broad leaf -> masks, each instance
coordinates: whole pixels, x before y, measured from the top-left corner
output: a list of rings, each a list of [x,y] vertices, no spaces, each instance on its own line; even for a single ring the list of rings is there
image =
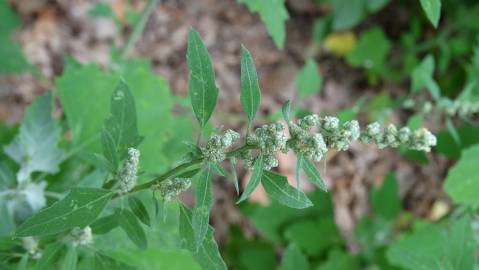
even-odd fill
[[[131,195],[128,199],[129,206],[132,211],[138,218],[142,223],[148,226],[151,226],[150,222],[150,218],[145,206],[141,200]]]
[[[213,202],[212,193],[212,167],[209,163],[207,166],[202,169],[200,173],[195,176],[193,180],[194,185],[195,201],[195,205],[193,211],[192,222],[195,235],[195,241],[197,250],[201,246],[206,236],[208,230],[210,210],[212,206]]]
[[[351,1],[347,0],[331,0],[332,7],[333,11],[333,19],[332,26],[335,31],[345,30],[354,26],[360,22],[363,18],[365,14],[364,9],[364,1],[362,0]]]
[[[201,128],[204,127],[210,118],[215,108],[218,96],[218,89],[215,83],[215,75],[213,66],[208,51],[201,38],[198,32],[190,28],[188,36],[187,61],[190,72],[189,78],[188,89],[192,107]]]
[[[54,268],[54,264],[60,252],[63,245],[63,244],[59,243],[55,243],[50,245],[43,251],[42,256],[37,262],[35,266],[34,270],[46,270]]]
[[[145,249],[147,246],[147,240],[146,235],[141,225],[138,221],[136,217],[131,211],[124,209],[122,210],[117,210],[117,213],[120,226],[125,232],[131,241],[141,249]]]
[[[437,28],[439,22],[441,10],[441,0],[420,0],[421,5],[428,19],[435,28]]]
[[[269,171],[264,170],[262,174],[262,178],[261,182],[266,191],[271,198],[284,205],[292,208],[301,209],[309,207],[313,205],[306,195],[301,191],[289,185],[286,177],[282,175]]]
[[[95,261],[94,259],[95,270],[132,270],[136,269],[136,268],[126,264],[122,262],[120,262],[110,257],[105,255],[98,252],[96,253],[95,254]]]
[[[452,198],[455,203],[471,207],[475,209],[479,208],[479,176],[477,173],[477,166],[479,163],[479,143],[464,150],[459,161],[449,170],[446,180],[444,184],[444,189],[448,195]]]
[[[182,239],[182,247],[188,249],[192,253],[195,260],[200,264],[203,269],[214,270],[226,270],[227,268],[218,250],[218,247],[214,239],[213,235],[213,231],[212,227],[208,225],[207,232],[206,236],[202,244],[198,249],[196,246],[196,240],[195,233],[193,229],[192,216],[191,210],[184,205],[180,205],[180,236]]]
[[[34,215],[26,220],[16,231],[16,236],[22,237],[25,236],[38,236],[54,234],[62,232],[78,227],[82,228],[92,223],[99,215],[109,200],[113,193],[107,190],[91,188],[73,188],[66,197]]]
[[[391,220],[397,217],[401,210],[401,203],[399,195],[399,189],[396,177],[392,174],[390,174],[385,177],[381,187],[377,189],[372,191],[370,195],[371,205],[373,210],[376,215],[378,215],[387,220]]]
[[[105,122],[102,132],[103,153],[105,157],[110,163],[114,173],[118,167],[119,162],[127,157],[127,152],[129,147],[137,148],[137,147],[142,139],[138,134],[138,130],[136,110],[134,98],[128,86],[124,81],[120,81],[120,82],[114,91],[111,97],[110,104],[111,115]]]
[[[312,161],[309,160],[304,158],[303,162],[302,163],[302,167],[309,180],[314,183],[317,187],[324,191],[328,191],[327,187],[315,165]]]
[[[305,97],[311,95],[320,91],[322,83],[322,78],[315,60],[311,58],[307,59],[303,68],[299,72],[296,78],[296,84],[299,91],[299,97]]]
[[[289,15],[285,5],[285,0],[265,0],[261,1],[255,0],[238,0],[242,3],[245,3],[250,11],[259,13],[259,14],[269,33],[272,37],[277,47],[283,48],[286,34],[285,27],[285,22]]]
[[[250,127],[256,114],[260,103],[261,95],[260,88],[256,71],[255,65],[251,55],[249,51],[243,46],[242,48],[241,63],[241,91],[240,100],[243,108],[247,116],[249,125]]]
[[[261,153],[256,159],[253,166],[253,170],[249,181],[239,200],[238,199],[237,204],[247,199],[256,188],[261,181],[261,177],[263,172],[263,156]]]
[[[279,269],[280,270],[309,270],[310,268],[309,264],[306,257],[302,253],[300,249],[294,244],[290,244],[283,254],[282,263]]]
[[[435,61],[433,55],[427,55],[422,61],[419,65],[415,67],[412,73],[411,89],[414,94],[425,87],[430,93],[433,98],[439,99],[440,95],[440,90],[438,85],[433,77]]]
[[[49,91],[35,100],[28,108],[20,129],[19,133],[11,143],[4,148],[6,154],[14,160],[21,166],[17,176],[18,181],[22,182],[30,178],[31,172],[37,172],[56,173],[58,170],[58,166],[62,159],[63,151],[58,146],[58,142],[61,130],[52,116],[53,110],[53,97]]]
[[[386,58],[388,54],[391,47],[390,42],[381,28],[376,27],[366,31],[362,33],[356,45],[353,50],[349,52],[346,59],[349,64],[353,66],[366,68],[375,72],[381,72],[385,64]]]

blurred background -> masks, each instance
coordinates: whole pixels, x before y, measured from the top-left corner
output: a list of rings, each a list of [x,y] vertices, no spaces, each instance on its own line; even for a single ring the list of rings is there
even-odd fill
[[[188,105],[188,68],[185,59],[188,29],[192,27],[199,31],[212,57],[220,93],[211,128],[230,128],[246,133],[246,124],[239,98],[241,44],[248,48],[256,63],[262,94],[260,109],[255,126],[281,118],[281,104],[292,99],[296,117],[311,113],[339,116],[342,121],[357,118],[362,125],[374,121],[412,127],[425,126],[438,135],[438,148],[428,154],[402,149],[380,149],[356,143],[346,152],[330,152],[319,168],[331,192],[324,194],[305,182],[300,186],[309,193],[315,207],[300,211],[286,208],[270,201],[261,188],[255,191],[248,204],[235,205],[236,195],[232,181],[219,176],[215,181],[214,190],[215,201],[211,217],[221,254],[232,269],[290,269],[280,259],[285,249],[298,261],[296,269],[371,269],[395,269],[398,264],[386,252],[398,234],[420,221],[436,221],[451,213],[452,203],[442,188],[448,169],[459,157],[462,149],[479,141],[479,130],[472,117],[466,119],[446,118],[453,128],[445,124],[446,117],[424,108],[432,99],[430,94],[438,91],[442,97],[453,100],[468,87],[477,92],[475,80],[479,74],[479,4],[475,0],[442,1],[441,17],[436,26],[417,0],[272,0],[268,1],[238,0],[168,0],[150,1],[122,0],[100,1],[40,0],[33,1],[0,0],[0,135],[2,143],[9,142],[23,117],[25,108],[37,96],[50,89],[55,93],[71,89],[101,91],[114,72],[122,73],[137,88],[154,92],[155,102],[147,102],[148,94],[137,103],[150,117],[149,126],[159,126],[146,133],[146,147],[153,146],[155,151],[145,154],[144,169],[151,174],[163,172],[185,149],[181,142],[196,137],[197,128]],[[145,269],[198,269],[189,254],[173,247],[171,236],[167,236],[147,251],[116,251],[130,261],[143,260]],[[282,154],[278,170],[294,181],[295,157]],[[174,220],[164,222],[157,237],[175,232]],[[240,182],[243,187],[249,176],[245,169],[239,169]],[[64,118],[64,110],[58,101],[54,115]],[[193,204],[192,194],[182,194],[183,202]],[[144,28],[135,34],[135,28],[144,21]]]

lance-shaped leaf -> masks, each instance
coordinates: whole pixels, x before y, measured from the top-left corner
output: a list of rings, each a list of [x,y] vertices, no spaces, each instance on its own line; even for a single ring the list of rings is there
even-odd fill
[[[52,116],[53,108],[53,99],[50,92],[38,97],[28,108],[24,119],[21,125],[19,133],[11,143],[4,148],[6,154],[14,160],[21,166],[17,176],[18,181],[24,181],[29,178],[32,172],[39,172],[54,173],[58,171],[58,166],[62,159],[63,151],[58,148],[58,142],[61,130]]]
[[[43,253],[41,258],[38,260],[35,266],[34,270],[46,270],[54,268],[54,264],[59,253],[63,245],[60,243],[54,243],[46,248]]]
[[[260,88],[259,84],[256,70],[254,62],[250,53],[244,46],[242,46],[241,65],[241,91],[240,100],[243,108],[247,116],[249,125],[250,127],[258,110],[259,105],[261,97]]]
[[[313,162],[305,158],[304,158],[301,164],[303,169],[307,176],[309,180],[315,184],[316,186],[322,190],[327,192],[327,187],[320,174]]]
[[[245,189],[240,198],[237,202],[237,204],[247,199],[256,188],[261,181],[261,179],[263,171],[263,156],[261,153],[256,159],[253,168],[252,174],[250,179]]]
[[[195,234],[193,229],[192,216],[191,210],[184,205],[180,205],[180,224],[179,226],[180,236],[182,240],[182,247],[188,249],[192,254],[194,259],[200,264],[203,269],[214,270],[227,270],[226,266],[218,250],[218,247],[214,239],[213,234],[213,230],[211,226],[208,226],[207,234],[201,246],[197,250],[195,238]]]
[[[126,264],[122,262],[120,262],[110,257],[103,254],[97,252],[96,254],[95,252],[95,261],[94,259],[95,270],[114,270],[112,269],[119,270],[132,270],[136,269],[136,268]]]
[[[289,185],[286,177],[282,175],[269,171],[264,170],[262,176],[262,184],[268,194],[271,198],[275,200],[279,203],[292,208],[301,209],[309,207],[313,205],[306,195],[301,191]]]
[[[282,114],[284,119],[288,124],[291,118],[291,104],[290,100],[288,100],[283,104],[282,109]]]
[[[119,217],[119,222],[120,226],[125,232],[132,242],[140,248],[144,250],[147,246],[147,240],[146,235],[143,229],[137,219],[135,215],[129,210],[124,209],[122,210],[117,210],[117,214]]]
[[[132,211],[138,218],[142,223],[148,226],[150,226],[150,218],[145,206],[144,205],[141,200],[135,197],[131,196],[128,199],[129,206]]]
[[[119,226],[118,217],[116,214],[112,214],[98,219],[90,225],[91,228],[94,234],[104,234]]]
[[[215,83],[215,76],[213,66],[208,52],[198,32],[191,28],[188,35],[187,60],[188,66],[190,71],[188,87],[189,94],[194,113],[199,123],[202,128],[206,125],[216,105],[218,94],[218,90]]]
[[[209,216],[213,201],[212,200],[212,189],[211,185],[212,171],[212,167],[209,163],[205,168],[202,169],[200,173],[195,176],[194,180],[195,206],[193,211],[192,222],[195,235],[195,241],[197,250],[201,246],[206,235],[208,230],[209,222]]]
[[[428,19],[435,28],[437,28],[439,22],[441,10],[441,0],[420,0],[421,5]]]
[[[51,206],[39,212],[25,221],[16,231],[16,236],[22,237],[27,236],[40,236],[54,234],[62,232],[78,227],[82,228],[93,222],[101,212],[111,197],[113,193],[107,190],[92,188],[83,188],[73,188],[69,194],[64,198]]]
[[[68,245],[66,253],[63,259],[61,269],[64,270],[75,270],[77,266],[78,258],[78,254],[76,246],[72,245]]]
[[[103,152],[105,157],[109,162],[114,172],[117,169],[119,162],[125,158],[129,147],[137,148],[142,139],[138,133],[137,116],[134,98],[128,86],[124,81],[120,81],[119,85],[115,89],[111,97],[110,106],[111,115],[105,122],[102,132],[102,136]]]

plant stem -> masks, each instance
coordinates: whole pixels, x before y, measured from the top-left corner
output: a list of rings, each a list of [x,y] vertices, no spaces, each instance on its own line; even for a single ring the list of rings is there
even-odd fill
[[[135,25],[133,30],[128,38],[127,42],[123,50],[121,57],[121,59],[125,60],[136,42],[139,38],[144,29],[145,26],[149,16],[158,2],[158,0],[149,0],[149,1],[145,7],[142,14],[140,19],[139,20]]]

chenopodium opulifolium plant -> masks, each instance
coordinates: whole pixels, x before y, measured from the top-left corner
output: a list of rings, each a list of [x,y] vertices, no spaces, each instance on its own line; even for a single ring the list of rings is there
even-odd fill
[[[335,117],[329,116],[323,117],[313,114],[295,121],[291,117],[289,101],[283,107],[284,122],[266,124],[253,130],[253,121],[260,104],[260,88],[253,60],[247,49],[243,47],[241,57],[241,88],[240,99],[248,120],[248,134],[242,138],[238,132],[229,129],[224,132],[212,135],[205,144],[190,145],[192,149],[186,158],[166,172],[148,181],[139,183],[138,176],[141,170],[139,146],[143,139],[138,132],[135,101],[127,83],[123,79],[112,93],[110,116],[105,122],[101,135],[103,154],[97,159],[110,174],[101,187],[75,187],[64,197],[25,220],[15,231],[15,237],[22,239],[27,261],[33,260],[37,266],[50,265],[53,258],[62,257],[71,264],[85,260],[92,254],[76,247],[88,247],[95,239],[94,235],[106,233],[119,226],[137,247],[146,249],[148,242],[143,225],[151,226],[150,216],[146,207],[136,193],[149,190],[154,193],[160,193],[165,203],[176,200],[177,196],[192,185],[195,196],[195,205],[192,210],[180,203],[179,229],[182,246],[190,251],[197,262],[205,269],[226,269],[213,236],[213,229],[209,224],[210,210],[213,204],[212,179],[214,174],[227,175],[220,163],[228,159],[234,164],[239,160],[252,170],[251,177],[237,203],[245,201],[260,183],[272,199],[287,206],[299,209],[308,207],[313,204],[301,190],[288,184],[287,178],[271,170],[279,165],[277,153],[292,151],[298,156],[298,170],[302,169],[311,181],[322,190],[328,190],[314,163],[323,159],[329,149],[345,151],[356,140],[381,147],[405,145],[416,150],[429,151],[436,143],[436,137],[425,129],[411,130],[390,125],[384,128],[378,123],[369,124],[363,131],[356,120],[342,123]],[[188,38],[189,93],[193,110],[202,132],[208,123],[216,105],[218,95],[213,68],[208,51],[197,32],[191,28]],[[95,269],[131,268],[121,262],[117,261],[98,250],[93,250]],[[128,197],[128,207],[117,208],[114,201],[122,197]],[[105,208],[109,208],[113,213],[99,217]],[[52,172],[55,168],[53,163],[44,171]],[[50,152],[56,153],[55,147],[50,146]],[[236,171],[232,172],[237,187]],[[67,246],[67,251],[63,252],[62,246]]]

